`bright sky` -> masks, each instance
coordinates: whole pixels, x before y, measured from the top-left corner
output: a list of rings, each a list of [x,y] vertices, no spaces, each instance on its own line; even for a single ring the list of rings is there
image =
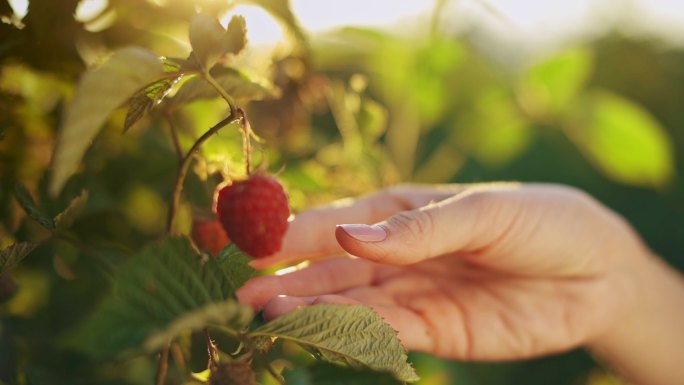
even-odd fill
[[[629,32],[660,36],[679,46],[684,46],[684,0],[582,0],[564,1],[542,0],[446,0],[446,6],[442,15],[445,28],[457,31],[476,27],[483,38],[501,45],[508,45],[517,49],[528,47],[540,49],[568,41],[590,37],[607,29],[616,24],[621,25]],[[396,27],[399,21],[412,20],[416,15],[428,17],[436,1],[418,0],[291,0],[294,12],[306,29],[315,32],[346,25]],[[254,44],[278,41],[282,34],[279,26],[261,10],[253,6],[238,6],[236,11],[247,17],[251,40]],[[76,18],[83,20],[105,8],[109,0],[82,0],[77,11]],[[26,12],[28,0],[8,0],[20,17]],[[399,29],[407,27],[405,22]]]

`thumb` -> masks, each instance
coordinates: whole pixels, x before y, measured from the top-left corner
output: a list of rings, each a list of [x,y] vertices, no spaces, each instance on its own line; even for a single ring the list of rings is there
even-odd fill
[[[417,209],[398,213],[384,221],[373,225],[357,224],[342,224],[337,226],[335,234],[338,242],[343,249],[352,255],[382,263],[402,265],[410,264],[456,251],[470,246],[474,229],[477,208],[467,196],[458,196]]]

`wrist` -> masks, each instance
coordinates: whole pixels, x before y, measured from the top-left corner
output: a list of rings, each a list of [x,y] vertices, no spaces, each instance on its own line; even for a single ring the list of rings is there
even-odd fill
[[[625,268],[626,276],[630,281],[626,295],[622,300],[620,309],[614,321],[607,330],[588,343],[587,347],[609,366],[636,384],[671,385],[684,383],[684,366],[682,362],[684,356],[684,280],[678,272],[668,266],[659,258],[645,250],[637,256],[630,259],[629,266]]]

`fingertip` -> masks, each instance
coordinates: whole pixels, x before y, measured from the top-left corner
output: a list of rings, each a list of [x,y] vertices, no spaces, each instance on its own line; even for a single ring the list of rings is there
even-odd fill
[[[273,276],[259,276],[249,280],[241,287],[236,290],[236,295],[240,303],[248,305],[252,307],[256,310],[260,309],[281,290]]]
[[[267,320],[271,320],[295,310],[298,308],[312,304],[313,299],[304,297],[294,297],[281,295],[273,298],[264,306],[263,311],[264,318]]]

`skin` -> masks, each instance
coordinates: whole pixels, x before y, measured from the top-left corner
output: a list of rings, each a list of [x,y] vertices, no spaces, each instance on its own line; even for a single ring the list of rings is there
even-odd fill
[[[281,252],[266,259],[254,260],[257,269],[288,264],[304,259],[316,261],[306,268],[283,276],[261,276],[253,279],[237,292],[241,301],[261,310],[271,319],[303,306],[321,303],[361,304],[371,307],[399,332],[399,337],[407,349],[421,351],[452,359],[485,361],[521,359],[563,351],[582,346],[590,349],[634,383],[665,385],[684,384],[684,279],[654,256],[623,219],[584,193],[573,188],[556,185],[487,184],[483,185],[399,186],[356,200],[349,200],[302,213],[291,223]],[[358,240],[337,224],[377,224],[369,230],[374,239]]]

